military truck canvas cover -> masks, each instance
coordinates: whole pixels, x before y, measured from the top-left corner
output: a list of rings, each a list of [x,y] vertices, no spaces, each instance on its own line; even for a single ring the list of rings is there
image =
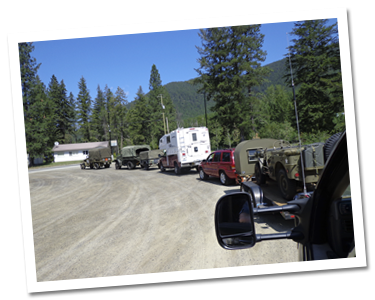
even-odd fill
[[[110,158],[111,156],[111,151],[109,147],[100,147],[96,148],[89,150],[89,156],[90,160],[97,161],[101,160],[104,158]]]
[[[277,144],[278,140],[274,139],[255,139],[251,140],[247,140],[239,143],[235,149],[234,156],[235,161],[236,173],[243,176],[248,175],[254,175],[254,169],[255,165],[258,160],[259,159],[254,156],[257,149],[261,149],[272,148]]]
[[[133,145],[131,146],[127,146],[123,148],[122,147],[121,154],[123,158],[139,157],[139,153],[144,151],[148,151],[151,150],[149,145]]]
[[[162,155],[164,154],[164,150],[156,149],[157,150],[144,151],[139,153],[139,158],[142,160],[158,159],[159,158],[159,154]]]

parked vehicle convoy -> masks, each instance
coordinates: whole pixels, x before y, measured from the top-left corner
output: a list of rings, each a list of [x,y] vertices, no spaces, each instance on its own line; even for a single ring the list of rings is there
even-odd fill
[[[234,157],[234,148],[228,149],[215,151],[209,154],[209,156],[200,163],[199,168],[199,175],[202,180],[208,180],[209,176],[216,177],[220,179],[221,184],[225,185],[234,184],[237,178]]]
[[[108,147],[100,147],[92,149],[88,151],[89,153],[87,158],[80,163],[81,170],[82,169],[86,169],[87,166],[91,169],[99,169],[103,167],[105,168],[109,168],[112,161],[112,157],[110,148]]]
[[[310,197],[299,197],[283,206],[261,207],[257,204],[263,203],[261,186],[255,185],[248,193],[242,192],[225,195],[218,200],[215,211],[215,229],[218,242],[223,248],[232,250],[249,248],[261,241],[279,239],[291,239],[300,244],[298,248],[300,260],[315,260],[350,257],[355,255],[355,247],[350,186],[349,170],[346,131],[339,138],[327,160],[315,190]],[[297,220],[296,226],[289,231],[275,234],[260,235],[255,233],[254,215],[278,212],[287,211],[294,214]]]
[[[121,152],[114,161],[116,170],[117,169],[121,169],[122,166],[127,166],[128,169],[132,169],[136,168],[136,166],[140,165],[141,160],[139,156],[141,152],[146,151],[150,151],[151,149],[149,145],[134,145],[130,146],[122,147]]]
[[[155,149],[155,150],[144,151],[139,153],[140,163],[141,167],[147,170],[151,167],[155,166],[158,167],[159,158],[164,154],[164,151],[159,149]]]
[[[162,172],[169,168],[173,168],[175,173],[179,174],[183,171],[188,171],[194,168],[198,169],[200,162],[207,157],[207,155],[211,152],[209,132],[206,127],[194,127],[192,128],[179,128],[163,136],[159,141],[159,149],[164,150],[163,156],[161,156],[158,163],[159,167]]]

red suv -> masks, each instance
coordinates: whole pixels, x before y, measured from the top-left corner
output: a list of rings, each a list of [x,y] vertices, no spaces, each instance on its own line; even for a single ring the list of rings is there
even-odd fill
[[[207,159],[202,161],[199,166],[199,175],[202,180],[206,180],[211,176],[220,178],[220,182],[224,185],[227,185],[236,181],[236,174],[234,158],[234,148],[230,149],[222,150],[215,151],[210,154]]]

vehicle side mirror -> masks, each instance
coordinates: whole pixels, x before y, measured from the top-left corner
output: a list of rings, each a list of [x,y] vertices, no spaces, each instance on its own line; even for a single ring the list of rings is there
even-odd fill
[[[223,196],[217,201],[215,212],[215,224],[216,234],[218,242],[223,248],[231,250],[249,248],[254,246],[257,240],[255,231],[253,211],[250,195],[246,193],[240,192]]]

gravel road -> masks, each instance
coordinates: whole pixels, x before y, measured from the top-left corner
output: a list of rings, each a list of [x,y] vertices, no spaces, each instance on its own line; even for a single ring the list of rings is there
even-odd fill
[[[195,171],[177,176],[172,171],[162,173],[156,168],[146,171],[138,168],[134,170],[123,169],[115,170],[113,163],[109,169],[91,170],[81,170],[78,166],[29,172],[31,202],[37,277],[38,282],[45,281],[178,271],[290,262],[297,261],[297,244],[290,240],[278,240],[261,242],[251,249],[232,251],[222,249],[217,243],[214,226],[214,211],[217,200],[224,194],[239,191],[239,186],[222,186],[217,178],[202,182]],[[257,217],[256,233],[269,233],[286,231],[293,226],[293,221],[287,221],[278,214],[271,216]]]

